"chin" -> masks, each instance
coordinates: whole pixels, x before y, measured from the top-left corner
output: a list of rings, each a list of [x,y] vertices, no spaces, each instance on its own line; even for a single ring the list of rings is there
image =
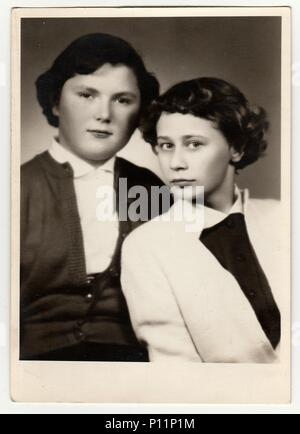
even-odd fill
[[[98,162],[107,161],[114,157],[116,155],[114,154],[112,155],[95,155],[88,157],[89,160],[93,162]]]
[[[114,156],[116,154],[110,150],[102,150],[98,148],[98,149],[93,148],[95,149],[90,150],[90,152],[86,152],[83,156],[85,159],[96,162],[106,160],[108,160]]]

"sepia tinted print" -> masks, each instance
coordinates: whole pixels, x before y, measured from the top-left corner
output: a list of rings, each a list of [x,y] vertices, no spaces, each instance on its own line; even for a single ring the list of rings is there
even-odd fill
[[[19,359],[23,361],[110,362],[182,362],[252,364],[280,364],[282,333],[282,307],[289,290],[282,282],[284,258],[282,226],[283,217],[281,172],[282,154],[286,152],[281,140],[282,80],[282,20],[281,16],[162,17],[22,18],[20,29],[21,44],[20,247]]]

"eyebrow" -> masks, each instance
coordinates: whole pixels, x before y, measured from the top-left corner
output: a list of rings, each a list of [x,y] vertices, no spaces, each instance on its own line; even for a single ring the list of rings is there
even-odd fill
[[[194,134],[192,135],[187,135],[183,136],[184,139],[188,139],[192,138],[197,137],[197,138],[206,139],[206,137],[200,134]]]
[[[99,93],[97,89],[83,85],[78,85],[77,87],[76,85],[76,90],[82,90],[92,93]]]
[[[127,91],[126,90],[118,92],[112,95],[115,97],[127,96],[137,99],[138,95],[135,93],[131,91]],[[95,88],[90,87],[83,85],[79,85],[75,88],[78,90],[83,90],[90,93],[95,94],[100,94],[99,90]]]
[[[166,136],[158,136],[157,139],[167,140],[171,140],[172,139]]]
[[[113,95],[116,96],[129,96],[133,98],[137,98],[139,96],[135,93],[130,91],[121,91],[123,92],[118,92],[115,94]]]
[[[196,137],[199,138],[206,139],[206,137],[199,134],[195,134],[191,135],[187,135],[183,136],[184,141],[185,140]],[[170,137],[166,136],[158,136],[157,139],[168,140],[173,140]]]

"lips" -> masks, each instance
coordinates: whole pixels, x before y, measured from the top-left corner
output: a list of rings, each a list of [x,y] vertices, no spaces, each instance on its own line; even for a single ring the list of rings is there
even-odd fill
[[[92,134],[95,138],[102,139],[110,137],[113,133],[109,131],[104,130],[100,130],[96,129],[94,130],[87,130],[88,132]]]
[[[182,187],[190,186],[194,184],[195,182],[195,180],[177,179],[179,180],[173,180],[171,183],[172,185]]]

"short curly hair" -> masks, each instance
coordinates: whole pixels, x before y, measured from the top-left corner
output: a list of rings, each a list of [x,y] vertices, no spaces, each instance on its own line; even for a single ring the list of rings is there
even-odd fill
[[[236,170],[242,169],[258,160],[265,152],[267,148],[266,133],[269,128],[269,124],[266,112],[263,108],[256,106],[252,106],[238,88],[223,80],[214,78],[204,77],[188,81],[182,82],[174,86],[165,93],[153,101],[148,108],[143,118],[141,127],[145,141],[155,147],[157,143],[156,127],[160,117],[163,112],[172,113],[191,114],[197,117],[209,120],[215,123],[230,145],[238,152],[243,152],[243,158],[238,162],[230,163],[235,166]]]
[[[53,66],[39,77],[36,82],[37,97],[44,114],[51,126],[59,127],[59,119],[53,112],[53,108],[59,103],[62,89],[66,81],[78,74],[90,74],[94,72],[102,66],[108,63],[114,65],[122,64],[127,66],[132,69],[136,77],[141,94],[141,107],[140,114],[149,105],[151,101],[159,95],[159,85],[158,81],[152,73],[148,72],[141,57],[129,43],[122,39],[112,35],[100,33],[84,35],[70,44],[57,58],[54,62]]]

